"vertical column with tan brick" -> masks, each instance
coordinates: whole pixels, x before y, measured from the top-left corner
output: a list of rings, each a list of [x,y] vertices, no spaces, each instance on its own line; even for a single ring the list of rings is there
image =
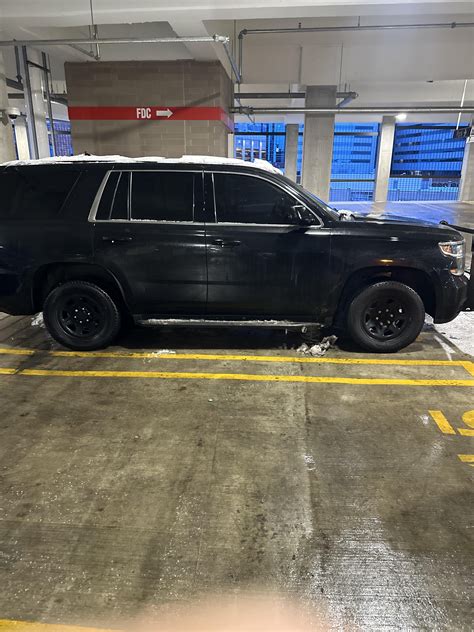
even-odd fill
[[[69,106],[109,106],[206,107],[220,107],[227,113],[232,101],[232,83],[220,62],[182,61],[147,61],[66,63],[66,77]],[[121,154],[133,157],[155,155],[167,157],[178,157],[184,154],[227,156],[227,136],[230,130],[223,121],[206,120],[71,120],[72,143],[75,153],[87,152],[97,154]]]

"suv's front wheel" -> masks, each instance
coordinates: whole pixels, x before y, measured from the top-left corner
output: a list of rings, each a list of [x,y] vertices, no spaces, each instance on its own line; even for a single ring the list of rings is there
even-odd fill
[[[44,322],[50,334],[56,341],[65,346],[77,350],[93,350],[105,347],[113,342],[119,332],[121,323],[121,317],[119,309],[116,303],[108,293],[98,286],[92,283],[83,281],[68,281],[54,288],[48,295],[43,306]]]
[[[391,281],[384,281],[376,283],[364,289],[354,298],[349,307],[347,318],[348,331],[355,342],[366,350],[384,353],[397,351],[412,343],[418,336],[423,326],[425,315],[424,305],[420,297],[412,288],[399,282]]]

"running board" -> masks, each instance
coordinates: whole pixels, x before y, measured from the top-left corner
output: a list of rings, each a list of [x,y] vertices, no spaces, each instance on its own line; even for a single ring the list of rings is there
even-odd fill
[[[210,327],[255,327],[281,329],[299,329],[304,333],[310,328],[316,328],[322,326],[314,322],[300,322],[281,320],[237,320],[197,319],[191,318],[187,319],[169,318],[149,318],[135,317],[136,324],[147,327],[164,326],[189,327],[189,326]]]

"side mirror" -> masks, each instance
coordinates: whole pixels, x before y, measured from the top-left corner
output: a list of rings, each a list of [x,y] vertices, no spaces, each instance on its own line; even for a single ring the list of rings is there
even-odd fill
[[[316,224],[315,218],[312,214],[303,204],[297,204],[292,207],[292,209],[294,212],[295,219],[299,224],[307,226]]]

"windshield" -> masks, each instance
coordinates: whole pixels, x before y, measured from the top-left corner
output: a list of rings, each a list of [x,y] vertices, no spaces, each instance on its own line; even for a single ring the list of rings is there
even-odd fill
[[[320,208],[334,219],[339,219],[339,214],[338,210],[330,206],[311,192],[307,190],[301,185],[295,182],[284,176],[282,177],[293,187],[297,189],[304,197],[308,198],[316,204]]]

